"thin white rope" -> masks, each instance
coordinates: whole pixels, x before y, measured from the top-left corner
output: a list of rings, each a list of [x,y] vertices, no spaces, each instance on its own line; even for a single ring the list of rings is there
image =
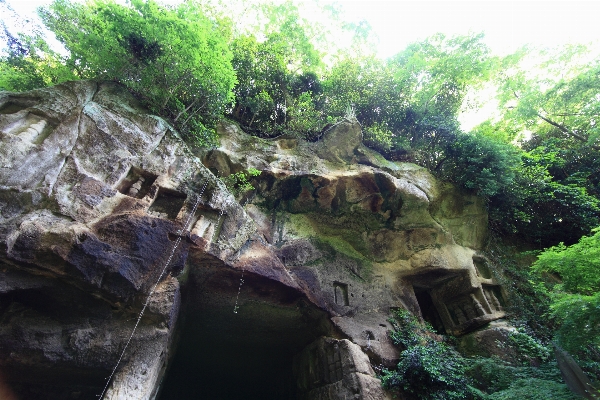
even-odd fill
[[[178,237],[172,246],[171,253],[164,266],[157,280],[149,292],[143,307],[139,315],[132,331],[115,366],[107,380],[107,382],[102,392],[99,396],[100,400],[103,398],[118,367],[120,364],[131,341],[144,313],[149,303],[150,299],[161,280],[174,255],[177,248],[181,242],[181,235],[185,229],[186,230],[192,217],[195,213],[208,182],[207,180],[201,190],[199,195],[197,197],[196,202],[184,225],[182,227],[178,232]]]
[[[244,277],[244,271],[242,268],[242,273],[239,285],[234,308],[233,313],[237,314],[239,309],[238,302],[242,286],[244,282],[243,275]],[[241,251],[241,248],[234,262],[237,262],[241,256],[242,249]],[[241,206],[243,208],[245,205],[249,200],[249,198],[247,198]]]
[[[238,301],[242,286],[244,282],[243,276],[244,274],[244,270],[242,270],[242,275],[241,277],[237,295],[233,312],[236,314],[238,313]]]

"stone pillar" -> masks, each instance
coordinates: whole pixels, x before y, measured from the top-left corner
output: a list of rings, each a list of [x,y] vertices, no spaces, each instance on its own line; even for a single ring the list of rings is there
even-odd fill
[[[376,378],[367,356],[359,346],[345,339],[341,340],[326,337],[322,337],[309,345],[294,358],[294,370],[299,392],[299,400],[381,400],[386,399],[380,380]]]

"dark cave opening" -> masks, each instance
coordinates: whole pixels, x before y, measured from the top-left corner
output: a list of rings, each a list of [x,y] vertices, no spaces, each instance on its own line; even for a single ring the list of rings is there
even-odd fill
[[[170,362],[157,399],[162,400],[209,399],[213,400],[258,399],[296,399],[296,385],[292,369],[294,355],[320,336],[331,334],[332,330],[327,314],[311,305],[297,292],[277,282],[246,273],[240,290],[241,273],[222,266],[198,266],[192,273],[182,292],[182,316],[178,327],[175,353]]]
[[[415,296],[416,296],[421,312],[423,318],[426,322],[430,323],[435,330],[440,333],[445,333],[445,329],[441,318],[435,306],[431,296],[428,290],[423,288],[414,287]]]

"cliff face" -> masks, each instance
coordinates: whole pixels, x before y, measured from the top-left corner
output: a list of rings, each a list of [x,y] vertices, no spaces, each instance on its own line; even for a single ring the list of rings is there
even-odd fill
[[[0,242],[2,247],[0,275],[0,366],[4,381],[21,398],[96,398],[115,365],[119,365],[104,398],[152,399],[163,383],[160,398],[196,398],[194,390],[203,390],[204,398],[282,398],[333,399],[351,395],[373,399],[385,397],[369,363],[393,366],[398,355],[387,336],[389,310],[407,308],[446,332],[459,335],[503,316],[503,291],[492,279],[486,259],[479,253],[486,239],[487,218],[482,201],[435,180],[426,170],[411,164],[390,163],[361,144],[360,124],[345,120],[327,129],[316,144],[289,137],[264,140],[247,135],[234,124],[225,122],[220,125],[221,147],[194,155],[163,120],[151,115],[120,87],[110,83],[76,82],[20,94],[0,93]],[[251,181],[256,189],[236,199],[218,178],[252,167],[262,172]],[[246,369],[237,385],[208,385],[240,362]],[[182,389],[181,380],[200,379],[204,389]],[[148,304],[134,334],[130,335],[144,304]]]

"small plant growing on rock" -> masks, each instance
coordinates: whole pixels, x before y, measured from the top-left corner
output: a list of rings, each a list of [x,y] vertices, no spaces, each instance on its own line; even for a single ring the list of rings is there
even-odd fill
[[[353,105],[352,104],[348,104],[345,110],[344,119],[345,119],[350,122],[353,123],[357,122],[356,111]]]
[[[236,197],[244,193],[255,189],[253,185],[248,181],[248,178],[260,175],[261,171],[254,168],[250,168],[246,171],[241,171],[222,178],[221,179],[231,193]]]

